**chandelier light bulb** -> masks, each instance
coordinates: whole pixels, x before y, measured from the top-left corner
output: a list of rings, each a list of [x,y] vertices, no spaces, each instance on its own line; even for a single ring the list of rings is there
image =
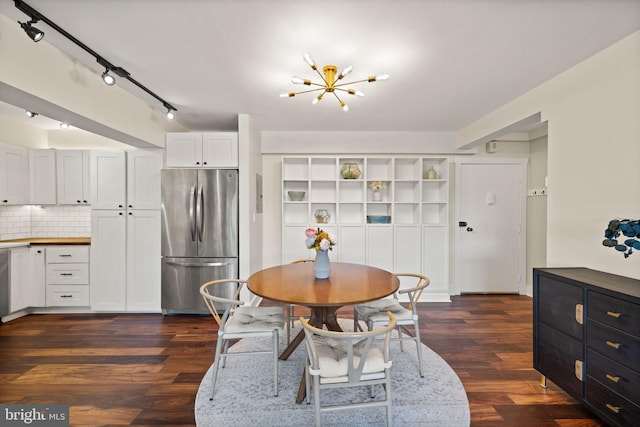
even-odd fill
[[[344,101],[340,101],[340,105],[345,112],[349,111],[349,107],[348,106]]]
[[[381,74],[383,75],[376,76],[376,80],[379,81],[383,81],[389,79],[389,75],[387,74]]]
[[[343,78],[351,72],[353,68],[351,65],[349,65],[340,73],[337,79],[339,80]]]
[[[308,53],[305,53],[303,56],[304,61],[313,69],[316,70],[317,68],[317,64],[316,66],[315,62]]]

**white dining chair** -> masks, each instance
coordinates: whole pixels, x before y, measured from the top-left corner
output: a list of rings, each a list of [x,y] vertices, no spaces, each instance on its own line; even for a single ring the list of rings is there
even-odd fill
[[[339,332],[320,329],[310,325],[306,319],[300,318],[305,334],[305,346],[308,354],[305,367],[306,401],[310,404],[310,395],[313,390],[315,426],[322,426],[321,412],[344,409],[382,406],[386,407],[387,425],[392,426],[391,373],[392,362],[389,356],[389,347],[390,335],[396,324],[393,314],[387,312],[387,325],[375,330],[363,332]],[[356,402],[333,403],[329,405],[322,405],[320,391],[327,389],[366,386],[370,387],[370,398],[375,398],[374,387],[381,384],[385,395],[384,399],[371,400]],[[383,349],[378,345],[377,338],[384,338]]]
[[[385,325],[389,322],[385,313],[390,312],[396,317],[398,337],[391,339],[399,340],[401,351],[404,351],[403,346],[403,340],[414,340],[416,345],[418,358],[420,376],[424,377],[419,325],[419,317],[416,305],[423,291],[430,283],[429,278],[421,274],[411,273],[397,273],[396,276],[400,279],[401,286],[391,297],[354,305],[354,330],[358,329],[362,330],[358,320],[363,320],[367,325],[369,330],[380,325]],[[414,336],[402,335],[402,326],[413,326],[414,332]],[[404,294],[408,296],[409,302],[404,307],[399,301],[399,296]]]
[[[201,285],[200,293],[213,317],[218,325],[218,336],[215,353],[211,384],[211,391],[210,400],[213,400],[218,373],[220,366],[225,367],[226,357],[262,354],[271,354],[273,365],[273,379],[274,395],[278,396],[278,374],[279,334],[284,330],[284,314],[281,307],[258,307],[255,303],[258,299],[253,300],[255,305],[244,305],[243,301],[239,300],[240,292],[246,281],[236,279],[221,279],[207,282]],[[260,350],[247,352],[229,351],[229,340],[262,337],[272,337],[272,350]],[[215,288],[232,282],[237,286],[233,299],[220,297],[215,295]],[[216,304],[225,307],[223,314]]]

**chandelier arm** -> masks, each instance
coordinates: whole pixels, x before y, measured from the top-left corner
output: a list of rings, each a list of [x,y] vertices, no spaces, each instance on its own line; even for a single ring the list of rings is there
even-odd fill
[[[329,85],[325,77],[316,66],[315,70],[316,72],[321,78],[324,82],[324,86],[326,87],[330,86]]]
[[[324,86],[320,86],[322,87],[315,89],[311,89],[304,91],[297,92],[293,92],[295,95],[302,94],[306,93],[319,91],[325,89]]]
[[[343,86],[350,85],[357,83],[364,82],[370,82],[369,79],[363,79],[361,80],[360,80],[349,82],[344,83],[335,85],[333,86],[336,88]]]
[[[341,105],[343,104],[343,102],[334,90],[333,92],[332,92]]]

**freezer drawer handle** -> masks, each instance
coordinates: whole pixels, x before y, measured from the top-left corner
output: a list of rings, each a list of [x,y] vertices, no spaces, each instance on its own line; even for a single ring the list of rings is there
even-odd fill
[[[229,265],[233,264],[229,262],[214,262],[208,263],[186,262],[178,262],[168,261],[167,264],[174,265],[189,267],[217,267]]]

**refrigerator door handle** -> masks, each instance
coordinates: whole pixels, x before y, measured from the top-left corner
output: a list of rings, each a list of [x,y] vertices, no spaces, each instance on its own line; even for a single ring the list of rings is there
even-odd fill
[[[198,227],[198,241],[201,242],[203,241],[204,219],[204,206],[203,191],[203,187],[201,183],[198,192],[198,203],[197,207],[198,219],[199,222]]]
[[[189,216],[190,223],[191,239],[194,242],[196,238],[196,214],[195,210],[196,198],[196,187],[197,186],[193,185],[190,193]]]
[[[187,267],[220,267],[230,265],[234,264],[230,262],[211,262],[207,263],[193,262],[183,262],[167,261],[166,264]]]

